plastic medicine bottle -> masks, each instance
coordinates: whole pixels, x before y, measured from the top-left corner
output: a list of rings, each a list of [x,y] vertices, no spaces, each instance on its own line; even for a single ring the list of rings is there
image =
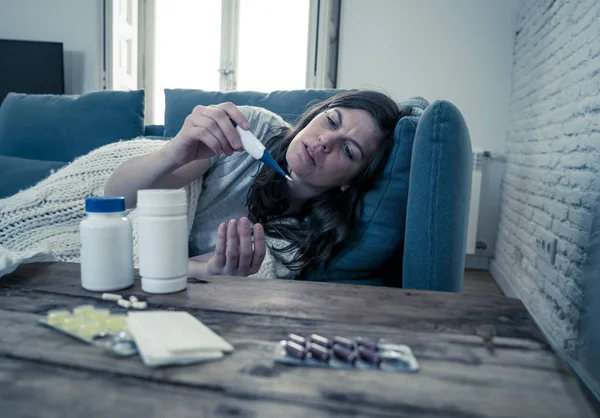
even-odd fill
[[[80,223],[80,242],[81,284],[84,289],[98,292],[119,290],[132,286],[134,277],[133,256],[132,226],[129,220],[124,216],[125,206],[125,200],[121,197],[96,197],[87,199],[85,203],[86,217]]]
[[[187,195],[185,189],[150,189],[148,190],[138,190],[137,199],[137,207],[138,213],[137,222],[139,260],[139,271],[142,283],[142,290],[149,293],[171,293],[183,290],[187,287],[188,259]]]

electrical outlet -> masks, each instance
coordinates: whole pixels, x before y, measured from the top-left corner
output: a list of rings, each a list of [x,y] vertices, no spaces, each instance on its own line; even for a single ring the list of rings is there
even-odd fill
[[[557,244],[557,240],[554,235],[547,231],[539,231],[536,238],[536,249],[537,255],[543,258],[549,262],[549,263],[554,264],[556,253]]]

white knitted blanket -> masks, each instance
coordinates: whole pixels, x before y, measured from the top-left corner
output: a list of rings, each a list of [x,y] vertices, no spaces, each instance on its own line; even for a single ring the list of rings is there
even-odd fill
[[[131,140],[121,141],[104,146],[76,159],[71,163],[48,176],[37,184],[10,197],[0,200],[0,277],[14,271],[20,264],[29,262],[54,261],[79,262],[80,241],[79,236],[79,224],[85,216],[85,198],[90,197],[103,196],[104,187],[109,177],[120,164],[135,156],[145,154],[161,147],[164,141],[141,138]],[[289,271],[268,252],[259,272],[253,276],[269,278],[280,277],[285,279]],[[202,189],[202,180],[198,179],[186,187],[188,198],[188,234],[191,229],[198,199]],[[137,234],[137,211],[133,209],[126,212],[127,217],[131,220],[133,227],[134,264],[138,267]]]

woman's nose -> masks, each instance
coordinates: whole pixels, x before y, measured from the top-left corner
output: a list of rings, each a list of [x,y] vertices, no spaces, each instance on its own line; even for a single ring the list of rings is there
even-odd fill
[[[336,140],[334,136],[330,135],[323,134],[318,137],[318,142],[321,147],[322,147],[324,152],[330,152],[333,148],[335,144]]]

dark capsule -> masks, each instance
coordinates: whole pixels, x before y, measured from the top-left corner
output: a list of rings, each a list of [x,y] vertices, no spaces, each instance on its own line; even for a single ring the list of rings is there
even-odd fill
[[[362,360],[374,366],[379,367],[381,362],[381,357],[375,352],[361,345],[358,349],[358,353],[361,359]]]
[[[304,347],[306,344],[306,340],[304,337],[294,334],[289,334],[288,336],[288,340],[300,345]]]
[[[327,348],[331,348],[332,344],[330,343],[329,339],[326,338],[316,334],[312,334],[310,337],[310,342]]]
[[[333,338],[333,346],[338,345],[343,347],[349,350],[354,350],[355,346],[351,339],[337,336]]]
[[[303,346],[291,341],[286,341],[285,348],[286,353],[292,357],[297,358],[303,360],[305,357],[306,353]]]
[[[333,347],[334,355],[339,359],[347,363],[353,364],[354,365],[356,361],[356,356],[354,352],[345,348],[345,347],[335,344]]]
[[[371,351],[375,352],[379,351],[378,345],[368,340],[361,337],[357,337],[359,338],[356,338],[356,342],[359,347],[364,347]]]
[[[308,350],[311,354],[314,359],[324,362],[328,362],[330,357],[329,351],[324,347],[320,345],[316,344],[309,344],[308,346]]]

